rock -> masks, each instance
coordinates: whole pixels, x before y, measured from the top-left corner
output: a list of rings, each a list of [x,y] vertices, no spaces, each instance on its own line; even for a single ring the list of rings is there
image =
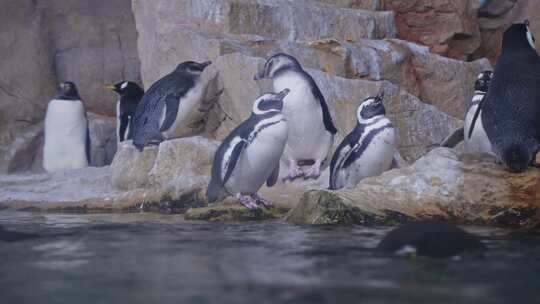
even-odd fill
[[[39,142],[37,129],[39,128],[47,102],[55,91],[55,85],[52,52],[50,52],[46,28],[47,21],[37,8],[35,1],[27,0],[20,1],[3,1],[0,5],[0,69],[3,73],[0,73],[0,173],[24,171],[32,168],[32,162],[35,157],[34,151],[38,150],[36,146]]]
[[[87,115],[89,122],[89,132],[91,139],[91,166],[100,167],[110,165],[116,152],[116,119],[113,117],[104,116],[92,113],[88,113]]]
[[[479,6],[478,1],[472,0],[417,0],[413,1],[393,0],[384,1],[383,8],[386,10],[393,10],[396,14],[396,22],[398,38],[419,43],[430,47],[433,52],[453,58],[465,60],[480,46],[481,38],[477,20],[477,13]]]
[[[233,44],[222,43],[218,40],[208,40],[208,37],[231,36],[235,39],[244,39],[256,44],[258,40],[309,41],[332,37],[344,41],[357,41],[365,38],[372,39],[391,38],[395,36],[394,17],[392,12],[378,12],[346,9],[300,1],[274,0],[276,1],[251,0],[241,1],[225,0],[216,5],[214,1],[205,0],[197,1],[178,0],[172,1],[161,1],[156,6],[155,1],[143,0],[133,0],[133,9],[139,34],[138,47],[141,58],[141,73],[146,87],[170,71],[176,64],[188,60],[204,61],[228,53],[237,46]]]
[[[263,208],[251,210],[238,204],[221,204],[213,207],[197,208],[191,208],[186,212],[185,217],[188,220],[220,221],[246,221],[263,220],[274,219],[282,217],[284,215],[277,209],[269,209]]]
[[[67,211],[120,211],[143,210],[173,213],[185,212],[189,207],[201,207],[205,205],[205,193],[210,173],[210,163],[217,146],[217,142],[200,137],[193,137],[164,142],[158,147],[146,147],[141,154],[133,148],[129,141],[122,142],[112,165],[99,168],[90,167],[49,174],[8,175],[0,176],[0,208]]]
[[[523,174],[513,174],[506,171],[487,156],[470,155],[466,154],[460,155],[454,150],[439,148],[432,151],[409,167],[388,171],[380,176],[365,179],[354,189],[345,189],[334,192],[330,192],[322,190],[305,193],[301,202],[291,213],[289,220],[295,223],[308,224],[319,224],[319,214],[340,214],[334,212],[337,206],[342,210],[350,210],[343,218],[331,218],[335,222],[350,222],[356,217],[348,215],[354,210],[358,209],[357,213],[370,215],[380,222],[389,221],[393,222],[420,219],[452,220],[459,223],[489,225],[517,228],[522,227],[536,227],[540,220],[536,215],[539,210],[540,192],[540,170],[532,168]],[[359,223],[365,223],[364,217],[360,217]],[[324,209],[328,204],[329,210]]]
[[[154,164],[159,148],[158,146],[149,146],[144,148],[142,152],[139,152],[133,145],[131,140],[121,142],[111,165],[112,172],[111,181],[116,188],[124,190],[131,190],[147,186],[148,182],[148,174]]]
[[[473,58],[480,58],[485,57],[489,59],[494,65],[501,51],[502,37],[503,33],[511,24],[521,22],[527,19],[531,22],[530,29],[536,36],[540,36],[540,19],[537,13],[540,8],[540,4],[538,1],[530,0],[517,1],[507,0],[493,0],[479,10],[479,17],[478,21],[482,38],[482,43],[479,49],[473,54]],[[539,41],[536,43],[537,48],[540,47]]]
[[[382,9],[382,1],[380,0],[314,0],[318,2],[319,2],[333,5],[346,8],[350,8],[368,10],[378,10]]]
[[[0,4],[0,67],[2,71],[0,78],[0,173],[40,170],[41,148],[34,148],[41,140],[41,136],[35,136],[29,141],[28,136],[34,133],[43,119],[48,101],[55,95],[55,87],[58,82],[69,80],[76,82],[82,97],[88,110],[103,114],[114,115],[116,96],[103,89],[105,83],[126,79],[140,82],[138,57],[136,47],[137,34],[130,0],[116,0],[100,3],[90,1],[64,0],[24,0],[20,1],[5,1]],[[107,159],[100,159],[98,164],[107,163]],[[21,148],[21,141],[27,141],[22,145],[28,148]]]

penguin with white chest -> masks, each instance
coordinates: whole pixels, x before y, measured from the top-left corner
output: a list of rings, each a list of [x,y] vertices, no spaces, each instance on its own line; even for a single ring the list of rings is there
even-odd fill
[[[144,90],[136,83],[129,81],[123,81],[113,85],[107,85],[106,88],[118,94],[119,98],[116,105],[116,110],[117,120],[116,124],[117,138],[117,143],[127,140],[132,139],[132,130],[131,126],[133,117],[138,104],[144,95]]]
[[[280,53],[269,58],[265,64],[264,69],[253,78],[256,80],[269,78],[273,81],[274,92],[279,92],[285,89],[291,90],[284,101],[283,113],[287,119],[289,127],[289,137],[287,141],[286,152],[289,162],[289,173],[288,178],[292,180],[300,176],[317,179],[321,173],[321,168],[324,162],[328,158],[337,130],[334,125],[329,109],[323,96],[312,77],[303,69],[298,61],[292,56]],[[305,172],[299,167],[299,163],[313,161],[314,165]]]
[[[288,134],[288,124],[282,112],[283,100],[290,92],[287,88],[277,94],[265,94],[258,98],[254,103],[251,116],[230,133],[217,150],[213,161],[211,181],[208,187],[207,196],[210,203],[220,200],[229,195],[235,195],[243,205],[250,209],[258,208],[258,203],[268,207],[272,204],[256,194],[265,182],[270,187],[276,183],[279,175],[279,162],[284,150]]]
[[[528,27],[529,21],[523,23],[515,24],[504,32],[502,44],[502,52],[497,63],[488,93],[480,104],[482,124],[490,141],[493,151],[499,160],[512,172],[523,172],[531,165],[536,165],[535,156],[540,148],[540,59],[536,51],[534,38]]]
[[[486,153],[493,154],[492,149],[481,119],[481,112],[479,108],[479,104],[487,94],[492,77],[493,72],[489,71],[484,71],[478,75],[478,77],[475,83],[475,93],[471,101],[471,105],[466,115],[463,132],[464,132],[464,138],[465,150],[470,153]],[[474,128],[472,123],[476,114],[477,120],[475,121]]]
[[[200,77],[205,68],[211,64],[211,61],[200,63],[188,61],[178,65],[176,69],[171,73],[165,76],[152,85],[145,94],[137,107],[133,121],[133,143],[137,149],[141,151],[146,145],[156,145],[172,136],[170,132],[176,130],[186,119],[203,96],[203,88]]]
[[[369,97],[357,108],[357,124],[353,131],[346,136],[334,153],[330,167],[330,189],[335,190],[345,187],[350,188],[354,188],[364,178],[378,175],[390,169],[394,158],[395,144],[395,130],[390,120],[385,117],[385,108],[383,104],[383,100],[384,94],[382,93],[375,97]]]
[[[75,84],[71,82],[64,82],[60,86],[56,97],[49,102],[47,109],[45,120],[45,126],[43,156],[43,166],[46,171],[51,172],[83,168],[90,164],[90,139],[85,107],[80,97]]]

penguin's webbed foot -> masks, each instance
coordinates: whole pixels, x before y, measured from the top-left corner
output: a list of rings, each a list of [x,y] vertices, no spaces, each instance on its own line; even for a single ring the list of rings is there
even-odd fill
[[[251,196],[251,197],[256,200],[257,203],[262,205],[267,208],[271,208],[273,207],[273,203],[271,201],[264,198],[260,196],[256,193]]]
[[[241,204],[247,208],[251,210],[257,209],[259,208],[257,202],[258,201],[250,196],[240,194],[236,194],[237,198],[240,203]]]
[[[317,161],[316,161],[314,165],[308,170],[304,176],[305,179],[307,179],[311,178],[316,179],[319,177],[320,177],[321,173],[320,168],[321,170],[321,162]]]
[[[288,175],[285,177],[283,179],[284,182],[288,180],[291,181],[299,177],[304,176],[304,173],[301,168],[292,162],[291,161],[291,165],[289,165]]]

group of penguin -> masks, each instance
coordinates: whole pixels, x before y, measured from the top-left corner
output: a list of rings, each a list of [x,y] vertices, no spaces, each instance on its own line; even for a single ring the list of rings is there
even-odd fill
[[[265,183],[272,187],[278,180],[282,155],[287,155],[288,169],[287,180],[318,178],[330,155],[337,131],[324,97],[314,80],[294,57],[280,53],[269,58],[261,71],[254,76],[254,80],[271,79],[274,92],[263,94],[254,101],[251,116],[236,127],[221,144],[215,154],[207,196],[209,202],[215,202],[233,194],[245,207],[271,206],[270,202],[256,194]],[[501,54],[494,72],[486,71],[481,73],[475,83],[475,93],[463,127],[445,145],[452,146],[463,139],[468,151],[494,154],[500,162],[513,172],[522,172],[532,165],[536,166],[535,157],[540,148],[540,61],[535,49],[533,36],[527,22],[512,25],[504,34]],[[180,127],[203,96],[201,74],[212,62],[200,63],[189,61],[178,65],[174,71],[154,83],[146,92],[134,82],[124,81],[107,87],[120,95],[117,105],[117,134],[118,142],[130,139],[138,150],[174,137],[174,130]],[[330,163],[329,188],[355,187],[362,178],[380,174],[393,166],[396,136],[392,123],[385,115],[384,96],[382,92],[363,100],[356,112],[357,126],[345,137],[332,156]],[[44,168],[48,171],[72,169],[88,166],[90,162],[88,122],[83,104],[73,82],[61,83],[58,94],[49,104],[45,121]]]

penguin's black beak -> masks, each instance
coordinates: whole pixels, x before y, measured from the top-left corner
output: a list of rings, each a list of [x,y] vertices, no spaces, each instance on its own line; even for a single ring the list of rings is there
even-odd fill
[[[212,61],[207,61],[205,62],[204,62],[200,64],[201,68],[201,70],[203,70],[207,67],[212,64]]]
[[[287,89],[282,90],[281,92],[277,93],[277,98],[280,100],[282,100],[289,94],[290,90],[290,89],[285,88]]]
[[[377,102],[382,103],[384,100],[384,91],[381,92],[377,95],[376,100]]]

